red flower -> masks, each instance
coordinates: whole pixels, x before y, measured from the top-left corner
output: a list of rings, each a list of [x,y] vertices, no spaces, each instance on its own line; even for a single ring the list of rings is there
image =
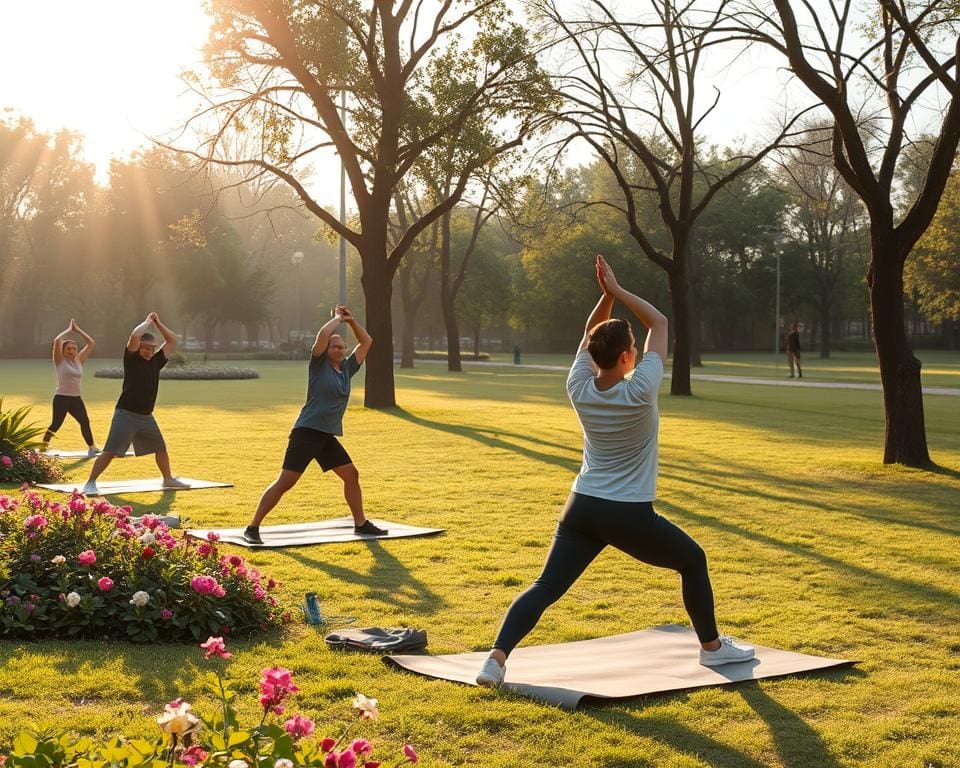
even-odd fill
[[[155,554],[155,550],[148,546],[143,549],[142,553],[142,557],[147,560],[153,558]]]

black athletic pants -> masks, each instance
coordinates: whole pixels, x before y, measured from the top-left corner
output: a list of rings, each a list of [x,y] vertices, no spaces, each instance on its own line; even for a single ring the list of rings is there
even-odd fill
[[[46,432],[44,439],[45,443],[49,442],[65,421],[66,415],[69,414],[75,418],[79,424],[83,438],[88,446],[92,446],[94,441],[87,412],[81,397],[55,394],[53,400],[53,414],[51,423]]]
[[[533,585],[519,595],[508,610],[493,647],[509,654],[534,627],[547,607],[562,597],[606,545],[611,545],[645,563],[678,571],[681,575],[683,602],[700,642],[708,642],[717,638],[713,598],[705,554],[700,546],[680,528],[655,512],[651,502],[620,502],[572,493],[566,503],[542,572]]]

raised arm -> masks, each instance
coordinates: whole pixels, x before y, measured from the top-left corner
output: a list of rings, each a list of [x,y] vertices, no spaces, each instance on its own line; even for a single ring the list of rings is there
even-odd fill
[[[337,312],[350,327],[358,341],[357,345],[352,352],[358,364],[362,364],[373,343],[373,339],[369,334],[356,320],[349,309],[342,305],[337,306]]]
[[[152,324],[152,318],[153,312],[148,317],[131,331],[126,347],[128,351],[135,352],[139,349],[141,336],[148,332]]]
[[[164,351],[165,356],[168,358],[176,351],[178,340],[177,336],[167,327],[161,322],[156,312],[151,312],[148,318],[160,332],[164,339],[164,343],[161,347]]]
[[[72,331],[74,327],[74,322],[72,318],[70,323],[66,329],[65,329],[54,338],[52,350],[52,361],[55,366],[59,365],[63,358],[62,352],[64,340]]]
[[[610,319],[612,309],[614,302],[614,296],[605,285],[602,279],[600,265],[601,257],[597,256],[595,263],[595,268],[598,281],[602,292],[600,298],[588,318],[585,326],[584,333],[578,348],[578,353],[588,348],[591,329],[598,324]]]
[[[84,342],[84,347],[78,353],[78,359],[81,364],[85,362],[90,356],[96,345],[95,340],[88,334],[84,331],[76,324],[75,320],[71,319],[71,325],[74,331],[81,337]]]
[[[325,352],[329,343],[330,336],[334,333],[341,323],[342,319],[338,307],[330,320],[321,327],[317,334],[311,353],[313,357],[319,356]]]
[[[597,260],[598,278],[605,291],[625,305],[648,330],[644,351],[652,351],[657,353],[662,361],[666,362],[668,346],[668,322],[666,317],[650,303],[624,289],[618,284],[614,272],[602,257],[598,255]]]

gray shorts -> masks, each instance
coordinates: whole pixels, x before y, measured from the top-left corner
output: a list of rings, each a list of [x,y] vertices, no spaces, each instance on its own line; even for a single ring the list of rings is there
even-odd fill
[[[102,450],[123,457],[132,443],[135,454],[139,456],[162,452],[166,450],[165,442],[154,416],[135,413],[121,408],[116,408],[112,420],[108,436]]]

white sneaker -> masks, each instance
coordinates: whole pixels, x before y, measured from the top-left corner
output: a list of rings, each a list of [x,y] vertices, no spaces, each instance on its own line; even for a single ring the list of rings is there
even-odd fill
[[[88,457],[97,456],[101,452],[99,448],[95,446],[90,446],[87,453]]]
[[[191,487],[189,484],[175,477],[171,477],[171,478],[164,480],[162,484],[162,488],[167,489],[187,489]]]
[[[95,481],[89,481],[83,486],[82,493],[88,497],[98,495],[99,491]]]
[[[505,668],[494,658],[488,657],[484,662],[476,677],[476,683],[481,686],[492,687],[500,687],[503,682],[505,674]]]
[[[704,666],[713,667],[731,663],[737,663],[751,660],[755,658],[755,648],[740,642],[729,636],[720,636],[721,646],[716,651],[700,650],[699,663]]]

